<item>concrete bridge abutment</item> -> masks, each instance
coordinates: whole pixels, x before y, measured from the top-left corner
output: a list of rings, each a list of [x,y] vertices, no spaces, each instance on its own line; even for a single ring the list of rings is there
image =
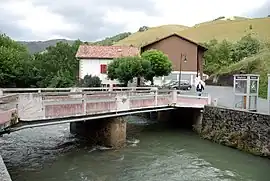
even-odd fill
[[[70,132],[75,135],[89,139],[89,140],[92,144],[96,144],[108,147],[116,148],[120,148],[125,146],[126,140],[126,122],[123,117],[114,117],[110,118],[106,118],[94,120],[75,122],[70,123]]]

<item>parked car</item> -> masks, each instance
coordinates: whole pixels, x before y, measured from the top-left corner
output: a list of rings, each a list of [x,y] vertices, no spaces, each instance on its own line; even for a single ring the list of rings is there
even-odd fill
[[[175,89],[179,90],[179,81],[172,81],[168,83],[167,83],[160,87],[162,89]],[[190,90],[192,87],[189,81],[187,80],[181,80],[180,83],[180,90]]]

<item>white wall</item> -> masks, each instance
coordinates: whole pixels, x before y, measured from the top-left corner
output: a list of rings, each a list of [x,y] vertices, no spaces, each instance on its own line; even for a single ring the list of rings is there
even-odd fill
[[[115,80],[112,81],[107,79],[107,75],[105,74],[101,74],[100,71],[100,64],[106,64],[108,65],[111,61],[112,63],[112,59],[82,59],[78,61],[80,61],[79,72],[79,76],[82,80],[84,77],[84,76],[88,74],[88,75],[97,76],[101,79],[103,85],[104,84],[119,84],[119,82]]]
[[[105,74],[100,74],[100,64],[108,64],[113,61],[111,60],[113,59],[81,59],[80,62],[79,73],[80,71],[80,78],[83,78],[86,74],[100,77],[102,84],[118,84],[120,83],[116,80],[114,80],[112,81],[107,79],[107,75]],[[188,80],[193,85],[195,84],[195,80],[197,72],[195,72],[181,71],[181,80]],[[171,81],[168,77],[164,79],[163,77],[155,77],[154,80],[154,84],[157,85],[162,85],[166,83]],[[176,76],[172,76],[178,80],[179,80],[179,71],[173,71],[172,74],[176,74]],[[152,84],[149,82],[145,83],[148,84]],[[204,75],[208,76],[205,74],[204,74]]]
[[[179,79],[179,71],[173,71],[170,73],[175,75],[171,75],[164,77],[154,77],[154,85],[158,85],[160,86],[171,81],[172,80],[178,81]],[[185,71],[181,71],[181,80],[188,80],[191,84],[192,85],[196,85],[196,81],[195,80],[197,73],[198,72]],[[148,82],[146,83],[149,85],[152,83]],[[205,74],[202,74],[207,77],[209,77]]]

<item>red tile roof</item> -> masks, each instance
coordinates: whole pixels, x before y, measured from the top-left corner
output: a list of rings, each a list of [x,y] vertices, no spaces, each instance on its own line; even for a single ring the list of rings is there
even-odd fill
[[[101,58],[107,59],[118,58],[124,56],[135,56],[139,55],[140,51],[137,47],[125,46],[106,46],[88,45],[80,45],[80,46],[76,54],[76,57],[79,58],[90,58],[88,59]]]

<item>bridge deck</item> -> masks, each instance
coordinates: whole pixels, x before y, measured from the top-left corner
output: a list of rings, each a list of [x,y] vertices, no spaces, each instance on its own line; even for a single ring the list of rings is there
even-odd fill
[[[5,130],[9,127],[17,128],[27,124],[32,127],[36,124],[37,125],[43,124],[44,125],[54,124],[74,121],[78,119],[93,119],[103,115],[108,117],[131,114],[142,112],[149,112],[154,110],[167,109],[177,107],[185,107],[202,108],[210,102],[210,97],[206,94],[199,97],[196,95],[185,95],[180,93],[175,90],[129,90],[127,91],[109,91],[97,92],[93,91],[83,92],[62,92],[28,93],[20,93],[1,97],[0,112],[0,129]]]

